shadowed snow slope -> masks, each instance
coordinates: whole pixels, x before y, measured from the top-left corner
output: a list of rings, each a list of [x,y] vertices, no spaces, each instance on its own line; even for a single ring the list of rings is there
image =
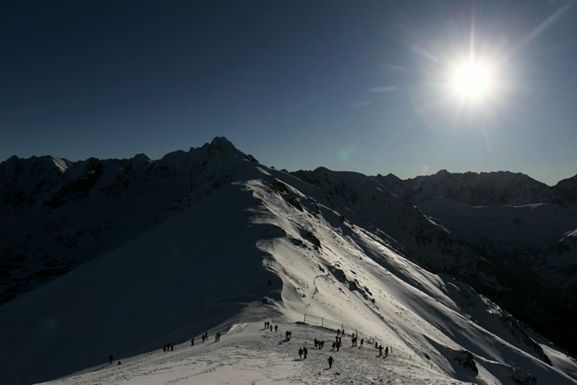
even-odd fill
[[[236,175],[236,181],[119,248],[87,263],[65,275],[0,307],[0,358],[2,362],[1,383],[27,383],[56,377],[102,363],[110,352],[120,358],[158,349],[167,341],[183,341],[206,330],[241,322],[249,310],[288,323],[306,318],[307,322],[340,325],[392,346],[397,355],[410,360],[388,370],[379,363],[371,373],[371,377],[387,376],[399,379],[395,383],[451,383],[451,379],[488,384],[514,384],[513,377],[542,384],[577,384],[569,375],[577,370],[571,359],[543,340],[535,338],[507,313],[469,287],[450,278],[430,273],[402,256],[376,235],[345,220],[321,201],[311,186],[289,175],[252,164]],[[211,346],[213,357],[226,363],[218,369],[234,383],[273,383],[277,378],[266,368],[254,370],[253,377],[235,378],[239,368],[267,366],[266,356],[287,359],[287,352],[278,351],[277,344],[261,345],[266,353],[256,353],[248,338],[239,338],[235,345]],[[175,361],[158,363],[155,353],[127,360],[146,368],[136,380],[129,374],[104,378],[101,383],[177,383],[171,375],[181,370],[173,367]],[[175,356],[179,366],[194,365],[197,359],[192,348],[187,355]],[[191,378],[192,383],[224,383],[220,377],[207,375]],[[473,362],[478,371],[466,368],[457,357],[466,357]],[[157,377],[158,365],[171,368],[169,377]],[[279,370],[305,370],[291,362],[286,362]],[[416,372],[412,382],[400,373],[402,368]],[[297,337],[308,342],[315,336],[313,332]],[[366,374],[360,369],[358,374],[347,373],[360,379]],[[308,329],[303,326],[294,330],[303,333]],[[72,376],[66,383],[75,383]],[[364,359],[374,359],[374,353]]]
[[[279,286],[277,280],[263,268],[264,253],[255,247],[257,241],[282,234],[279,229],[266,225],[252,225],[249,220],[250,213],[247,209],[255,206],[258,202],[240,186],[233,185],[189,209],[130,243],[81,267],[33,292],[24,295],[0,308],[0,330],[2,371],[0,383],[39,381],[43,372],[52,377],[98,363],[111,352],[120,357],[156,348],[165,338],[186,339],[191,333],[221,322],[237,313],[245,302],[259,300],[273,288],[269,284]]]

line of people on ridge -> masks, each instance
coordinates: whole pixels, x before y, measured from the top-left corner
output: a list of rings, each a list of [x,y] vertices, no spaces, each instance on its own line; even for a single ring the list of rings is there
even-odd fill
[[[174,349],[174,344],[169,342],[163,346],[163,352],[167,352],[175,350]],[[206,342],[209,338],[208,332],[204,332],[200,337],[202,343]],[[221,332],[216,332],[214,335],[214,342],[219,342],[222,335]],[[190,341],[190,346],[194,346],[195,344],[195,336],[193,336]]]

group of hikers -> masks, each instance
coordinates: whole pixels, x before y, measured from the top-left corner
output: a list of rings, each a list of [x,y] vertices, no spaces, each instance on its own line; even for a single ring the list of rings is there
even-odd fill
[[[324,340],[317,340],[315,337],[314,342],[314,348],[318,350],[319,350],[323,349],[324,345]]]
[[[345,330],[344,329],[337,329],[335,339],[332,344],[332,351],[338,352],[342,345],[342,339],[345,335]],[[387,357],[392,351],[392,347],[384,347],[376,341],[374,341],[374,347],[380,351],[378,357]],[[365,341],[363,337],[360,340],[360,346],[358,344],[358,334],[352,332],[351,337],[351,347],[363,347]],[[274,325],[269,321],[264,321],[264,329],[270,331],[278,332],[278,325]],[[301,360],[307,359],[308,353],[306,346],[298,348],[298,355]],[[322,350],[324,347],[324,340],[320,340],[316,338],[314,340],[314,350]],[[174,343],[168,342],[163,345],[163,352],[170,352],[174,350]],[[292,337],[292,331],[288,330],[285,333],[285,338],[284,342],[290,341]],[[203,343],[208,340],[209,337],[207,331],[200,336]],[[330,369],[331,369],[335,359],[330,355],[327,360]],[[214,335],[215,342],[220,342],[221,333],[217,331]],[[114,358],[111,354],[108,357],[109,364],[113,364]],[[190,341],[193,347],[195,343],[195,337],[193,336]],[[120,365],[121,361],[118,361],[118,365]]]
[[[337,329],[335,339],[332,344],[332,351],[338,352],[342,345],[342,338],[346,336],[344,328],[340,329]],[[384,347],[376,341],[374,341],[374,348],[380,351],[377,357],[387,357],[392,351],[392,347]],[[351,339],[351,347],[356,347],[360,348],[364,346],[365,340],[364,338],[359,339],[358,333],[353,333],[350,335]],[[308,358],[308,351],[305,345],[298,350],[299,359],[304,360]],[[264,329],[277,332],[278,330],[278,325],[274,325],[269,321],[264,321]],[[322,350],[324,346],[324,340],[314,338],[314,350]],[[285,342],[290,340],[292,336],[292,331],[288,330],[285,333]],[[330,369],[331,369],[335,359],[330,355],[327,360]],[[372,340],[368,342],[372,345]]]
[[[203,343],[207,341],[208,339],[208,333],[206,332],[201,335],[201,342]],[[215,338],[215,342],[217,342],[220,340],[221,334],[222,333],[218,332],[214,334]],[[191,346],[194,346],[195,342],[195,337],[193,336],[190,341],[191,342]]]
[[[385,356],[383,357],[388,357],[389,353],[389,347],[385,347],[385,351],[383,356],[383,347],[382,345],[378,345],[379,353],[379,357]],[[377,343],[375,343],[375,346],[377,346]]]
[[[167,352],[175,350],[174,349],[174,344],[169,342],[163,346],[163,352]],[[209,337],[207,332],[204,333],[200,335],[201,341],[203,343],[207,341]],[[218,342],[220,341],[221,333],[217,331],[214,335],[215,340],[213,341]],[[194,346],[195,344],[195,336],[193,336],[190,341],[190,346]]]
[[[270,329],[268,330],[273,331],[273,327],[275,332],[278,332],[278,325],[274,325],[270,322],[269,321],[265,321],[264,325],[265,329]]]

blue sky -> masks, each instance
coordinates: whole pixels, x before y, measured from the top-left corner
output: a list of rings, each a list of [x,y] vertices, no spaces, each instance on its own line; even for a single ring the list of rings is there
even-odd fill
[[[391,172],[403,177],[434,173],[440,169],[455,171],[517,170],[550,184],[577,173],[577,4],[573,1],[408,1],[404,2],[316,0],[266,1],[30,1],[3,2],[0,14],[0,158],[50,154],[75,160],[90,157],[127,157],[143,152],[156,159],[168,151],[197,147],[219,135],[228,137],[238,147],[268,165],[291,170],[324,167],[374,174]],[[448,63],[469,52],[473,30],[476,50],[499,63],[500,91],[484,104],[466,107],[448,99],[442,84]]]

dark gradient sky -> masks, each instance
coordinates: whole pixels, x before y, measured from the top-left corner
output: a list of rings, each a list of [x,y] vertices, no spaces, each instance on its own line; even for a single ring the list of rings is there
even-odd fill
[[[155,159],[172,150],[194,148],[221,134],[265,164],[292,170],[322,166],[374,174],[392,172],[402,177],[432,173],[444,168],[453,171],[511,170],[523,172],[549,184],[577,173],[577,6],[571,0],[547,1],[340,1],[336,0],[122,1],[18,1],[3,1],[0,6],[0,161],[14,154],[21,156],[50,154],[75,160],[90,157],[127,157],[143,151]],[[447,100],[439,83],[447,63],[468,51],[472,29],[478,51],[488,52],[500,65],[502,91],[485,105],[466,109]]]

